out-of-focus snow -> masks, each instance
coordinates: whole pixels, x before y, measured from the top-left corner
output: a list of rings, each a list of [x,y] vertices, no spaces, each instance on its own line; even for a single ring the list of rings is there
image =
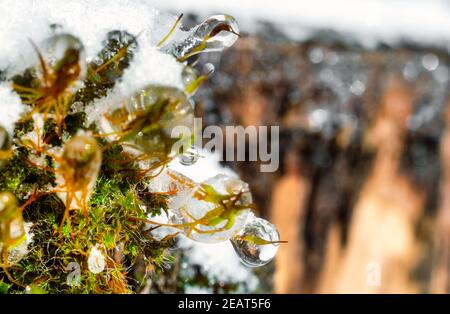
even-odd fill
[[[245,267],[240,261],[235,252],[230,241],[228,241],[212,244],[208,244],[192,241],[183,236],[178,236],[178,246],[184,250],[189,263],[199,265],[207,276],[222,282],[246,282],[248,290],[253,291],[257,288],[258,280],[256,276],[252,273],[250,269]]]
[[[0,86],[0,124],[12,137],[14,129],[14,125],[19,119],[21,115],[24,111],[25,106],[21,102],[20,97],[10,88],[9,84],[3,83]]]
[[[450,2],[443,0],[317,0],[312,1],[302,0],[235,0],[219,1],[201,0],[189,1],[167,0],[148,0],[156,8],[173,12],[195,13],[204,18],[212,14],[220,12],[232,15],[237,19],[242,30],[248,32],[253,32],[259,21],[266,21],[278,26],[290,37],[297,40],[308,39],[314,30],[330,29],[355,38],[365,45],[372,46],[379,42],[394,44],[401,40],[407,40],[424,44],[443,46],[450,44]]]

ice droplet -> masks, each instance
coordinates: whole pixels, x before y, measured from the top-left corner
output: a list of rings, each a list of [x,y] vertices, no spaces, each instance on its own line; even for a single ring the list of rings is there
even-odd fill
[[[94,137],[86,134],[81,134],[74,137],[65,144],[62,156],[63,163],[60,167],[65,175],[72,174],[70,180],[76,192],[91,186],[93,181],[95,183],[101,164],[101,151]]]
[[[0,169],[5,165],[7,160],[9,156],[9,151],[11,147],[11,142],[9,134],[6,130],[6,129],[1,126],[0,127]]]
[[[45,40],[43,43],[41,52],[45,62],[56,72],[60,75],[68,76],[59,78],[61,79],[68,79],[73,76],[80,81],[81,81],[85,78],[87,69],[86,58],[83,44],[78,38],[70,34],[65,33],[61,33],[52,36]]]
[[[82,133],[77,135],[65,143],[60,164],[60,173],[57,173],[57,182],[62,186],[70,186],[72,189],[62,188],[67,191],[57,193],[65,203],[67,196],[72,200],[68,207],[73,208],[84,208],[93,191],[95,184],[101,165],[101,151],[95,138],[88,133]]]
[[[194,83],[197,80],[198,76],[194,69],[192,67],[188,66],[187,66],[183,68],[182,73],[182,80],[185,87],[187,87]]]
[[[183,61],[194,55],[203,52],[220,51],[233,45],[238,38],[239,29],[236,21],[232,16],[220,14],[212,16],[200,24],[194,27],[190,32],[189,36],[181,42],[176,43],[163,50],[165,50]]]
[[[438,57],[435,54],[429,53],[425,55],[424,55],[422,59],[422,64],[425,69],[429,71],[433,71],[436,70],[439,65],[439,61]]]
[[[23,224],[22,215],[17,205],[16,199],[12,193],[8,192],[2,192],[0,195],[0,242],[4,243],[9,246],[15,244],[16,241],[20,240],[25,234],[25,230]]]
[[[264,219],[260,218],[254,218],[248,222],[240,232],[230,240],[234,249],[244,265],[251,267],[257,267],[262,266],[270,262],[276,255],[279,245],[278,241],[280,240],[278,231],[275,226]]]
[[[108,66],[103,66],[102,71],[102,79],[106,80],[111,83],[113,83],[121,77],[124,71],[130,64],[133,58],[135,52],[138,46],[136,37],[125,31],[114,30],[107,33],[104,43],[104,48],[99,55],[94,61],[97,67],[104,65],[118,56],[123,55],[117,61],[112,63]]]
[[[185,93],[181,90],[173,87],[150,85],[122,102],[110,113],[105,115],[101,122],[102,130],[106,133],[117,133],[121,136],[115,136],[114,140],[131,143],[141,151],[151,155],[159,156],[163,153],[170,154],[176,154],[180,151],[172,150],[175,139],[180,145],[185,144],[189,140],[193,134],[194,122],[194,115],[192,105]],[[178,130],[180,134],[171,134]]]
[[[190,187],[186,187],[169,200],[169,208],[174,212],[179,225],[183,224],[186,226],[183,232],[185,236],[195,241],[206,243],[216,243],[226,241],[230,239],[242,229],[246,221],[252,205],[252,196],[249,190],[248,184],[238,179],[221,174],[219,174],[205,181],[201,184],[194,184]]]
[[[179,158],[180,165],[181,164],[185,166],[189,166],[195,164],[200,156],[198,150],[194,147],[192,146],[184,151],[182,155]]]

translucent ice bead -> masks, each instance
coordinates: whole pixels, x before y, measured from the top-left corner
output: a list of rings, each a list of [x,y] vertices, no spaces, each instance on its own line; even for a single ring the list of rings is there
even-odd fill
[[[248,222],[240,232],[236,236],[231,239],[232,244],[236,252],[244,265],[251,267],[257,267],[262,266],[270,262],[275,256],[278,250],[280,237],[278,232],[275,226],[264,219],[258,218],[254,218]]]
[[[60,161],[60,168],[58,172],[57,181],[67,192],[62,192],[58,193],[62,200],[66,202],[68,196],[71,200],[70,209],[81,208],[86,211],[86,204],[92,193],[101,165],[101,151],[95,138],[88,134],[83,133],[74,137],[65,143]]]
[[[192,29],[189,33],[188,37],[182,41],[174,44],[164,49],[182,61],[183,61],[192,56],[202,52],[220,51],[231,46],[235,43],[239,36],[238,34],[239,30],[236,20],[232,16],[226,15],[214,15]]]
[[[65,33],[61,33],[52,36],[45,40],[39,49],[45,62],[50,66],[56,77],[60,80],[68,81],[72,82],[76,80],[82,80],[85,78],[87,69],[86,58],[83,44],[78,38],[70,34]]]
[[[185,91],[189,96],[193,95],[205,80],[213,73],[215,69],[213,64],[207,63],[204,67],[204,74],[200,75],[192,67],[187,65],[183,69],[181,77],[183,83],[185,87]]]
[[[183,91],[173,87],[151,85],[135,94],[135,95],[124,101],[110,113],[105,114],[101,122],[101,127],[105,133],[113,134],[114,139],[123,142],[127,142],[140,151],[157,156],[166,157],[167,155],[177,153],[171,150],[174,143],[184,144],[189,142],[194,134],[193,130],[194,126],[194,115],[191,103]],[[180,132],[175,139],[171,136],[176,127]]]
[[[170,199],[169,203],[169,207],[176,215],[178,225],[184,226],[184,234],[189,238],[198,242],[215,243],[228,240],[238,233],[243,227],[252,206],[252,196],[249,190],[248,184],[238,179],[221,174],[219,174],[201,183],[186,188]]]
[[[11,144],[11,140],[9,135],[7,131],[1,125],[0,128],[0,169],[5,165],[10,155]]]
[[[72,184],[75,190],[79,190],[86,186],[90,186],[92,181],[96,180],[101,164],[101,151],[94,137],[86,134],[82,134],[76,136],[70,140],[64,145],[64,149],[62,157],[63,161],[62,170],[65,175],[70,175],[73,180]]]
[[[192,146],[184,151],[179,157],[179,161],[182,165],[186,166],[190,166],[196,163],[200,155],[196,148]]]
[[[21,212],[17,204],[16,199],[12,193],[8,192],[2,192],[0,195],[0,242],[3,248],[7,247],[8,248],[13,247],[18,245],[26,240],[26,233],[24,228],[24,224]]]

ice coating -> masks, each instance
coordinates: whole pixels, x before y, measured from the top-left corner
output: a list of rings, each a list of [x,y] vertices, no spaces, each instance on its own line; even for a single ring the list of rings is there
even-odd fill
[[[67,33],[59,33],[47,38],[40,46],[36,47],[39,50],[35,53],[40,53],[48,66],[52,67],[55,72],[59,71],[62,68],[71,64],[77,64],[79,67],[78,79],[82,81],[85,77],[87,68],[84,47],[81,41],[76,37]],[[43,70],[39,67],[41,71]]]
[[[110,113],[114,110],[122,106],[122,101],[126,101],[133,97],[142,90],[158,86],[177,89],[181,91],[185,89],[182,81],[181,74],[183,69],[183,65],[175,60],[173,57],[154,48],[149,47],[143,48],[140,44],[137,50],[130,65],[125,71],[120,81],[116,84],[111,92],[105,97],[97,100],[91,104],[86,108],[90,122],[98,122],[103,118],[105,113]]]
[[[278,250],[279,245],[278,241],[280,240],[279,234],[275,226],[263,218],[250,217],[248,222],[238,234],[238,235],[231,240],[236,253],[240,258],[243,264],[250,267],[257,267],[262,266],[270,262],[275,256]]]
[[[27,253],[27,234],[21,211],[18,206],[15,196],[9,192],[1,192],[0,197],[0,264],[5,265],[10,263],[8,262],[14,263],[21,259]],[[8,250],[8,260],[3,260],[4,254],[3,256],[4,250]]]
[[[184,233],[188,238],[199,242],[210,243],[215,243],[228,240],[239,232],[245,224],[252,205],[252,197],[247,184],[239,179],[230,177],[222,174],[218,174],[200,184],[186,188],[170,199],[169,206],[170,210],[176,214],[177,224],[185,224]],[[224,199],[223,202],[218,202],[212,201],[218,195],[214,194],[217,193]],[[208,191],[206,194],[204,186],[213,188],[214,192]],[[195,223],[194,228],[189,228],[191,223]],[[230,212],[230,216],[225,215]]]
[[[1,126],[0,127],[0,170],[6,163],[6,162],[10,156],[11,140],[10,136],[6,130],[6,129]]]
[[[6,12],[0,21],[0,42],[9,44],[2,46],[0,53],[0,70],[8,68],[9,74],[17,73],[30,66],[30,62],[35,55],[29,40],[39,43],[54,34],[55,29],[62,32],[70,33],[79,38],[85,47],[87,60],[92,60],[102,48],[102,43],[108,32],[115,30],[123,30],[135,35],[141,33],[138,39],[140,45],[149,47],[157,44],[175,22],[177,16],[159,12],[148,1],[140,0],[117,0],[113,1],[103,0],[90,1],[86,0],[68,0],[63,2],[55,0],[44,0],[37,2],[30,0],[24,0],[11,5],[8,1],[0,0],[0,12]],[[172,39],[176,38],[184,33],[177,26]]]
[[[187,134],[179,136],[187,141],[193,133],[194,117],[192,106],[184,91],[171,87],[154,85],[150,85],[140,91],[131,97],[112,107],[110,112],[104,113],[100,123],[101,128],[105,134],[111,134],[110,138],[118,140],[122,142],[128,142],[141,151],[150,154],[164,152],[168,154],[172,153],[172,145],[177,141],[178,136],[171,137],[174,129],[183,127]]]
[[[96,140],[88,133],[81,133],[65,143],[61,158],[59,162],[59,170],[56,176],[56,180],[62,191],[57,193],[60,198],[65,202],[68,207],[66,210],[73,209],[77,209],[81,208],[86,215],[86,204],[92,193],[100,168],[102,155]],[[67,202],[69,199],[70,203]]]
[[[184,153],[179,156],[179,161],[182,165],[186,166],[190,166],[196,163],[198,159],[200,156],[197,150],[194,146],[193,146],[185,150]]]

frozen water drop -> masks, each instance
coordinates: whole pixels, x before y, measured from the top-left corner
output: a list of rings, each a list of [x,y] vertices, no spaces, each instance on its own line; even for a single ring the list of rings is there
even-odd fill
[[[257,267],[262,266],[270,262],[275,256],[278,250],[280,238],[277,230],[275,226],[264,219],[260,218],[254,218],[253,220],[249,221],[237,235],[230,240],[237,254],[240,258],[242,263],[250,267]]]
[[[230,239],[242,229],[246,222],[252,206],[252,196],[249,189],[248,184],[239,179],[221,174],[219,174],[199,184],[192,183],[186,184],[185,188],[176,195],[170,198],[169,205],[169,209],[176,213],[177,224],[184,224],[186,227],[184,231],[185,236],[196,241],[206,243],[216,243],[226,241]]]
[[[190,86],[197,80],[198,76],[194,69],[192,67],[188,66],[184,67],[182,72],[181,75],[183,83],[186,88]]]
[[[92,194],[101,165],[102,157],[100,148],[97,143],[96,139],[88,133],[81,133],[73,137],[64,144],[63,150],[59,166],[61,170],[61,174],[57,173],[57,181],[61,187],[65,187],[70,186],[70,190],[67,188],[61,188],[62,191],[57,193],[62,200],[66,202],[68,195],[73,194],[72,201],[68,206],[73,209],[80,208],[86,209],[86,203]]]
[[[9,152],[11,147],[11,142],[9,134],[6,130],[6,129],[1,126],[0,127],[0,168],[1,168],[5,165],[7,160],[9,156]]]
[[[187,166],[188,166],[192,165],[196,163],[199,157],[199,153],[197,149],[195,147],[191,147],[187,149],[186,150],[179,158],[179,161],[182,165]]]
[[[236,21],[232,16],[220,14],[212,16],[192,29],[189,36],[182,41],[163,49],[175,56],[183,61],[188,59],[190,57],[202,52],[220,51],[233,45],[239,37],[239,29]]]
[[[309,57],[310,61],[314,64],[318,64],[322,62],[324,58],[324,54],[322,50],[323,49],[317,48],[313,48],[309,53]]]
[[[122,75],[124,70],[129,66],[133,58],[138,45],[136,37],[125,31],[118,30],[114,30],[107,33],[106,38],[103,43],[104,47],[98,56],[94,61],[97,72],[100,67],[102,67],[101,74],[102,79],[112,83],[119,79]],[[107,65],[114,58],[117,60]],[[120,58],[116,57],[120,56]]]
[[[15,246],[26,240],[26,233],[24,227],[23,221],[22,214],[17,204],[16,199],[12,193],[8,192],[2,192],[0,195],[0,243],[6,247]]]
[[[52,68],[54,72],[65,76],[59,79],[73,80],[73,78],[83,80],[86,74],[87,69],[86,58],[83,44],[81,42],[78,38],[70,34],[65,33],[61,33],[52,36],[45,40],[42,46],[43,47],[41,52],[45,62]]]

